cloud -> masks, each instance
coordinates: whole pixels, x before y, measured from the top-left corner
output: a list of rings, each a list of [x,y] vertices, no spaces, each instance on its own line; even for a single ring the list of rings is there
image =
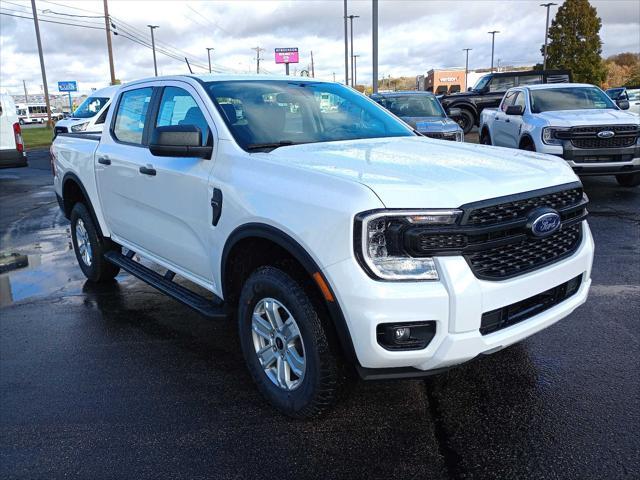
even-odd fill
[[[155,32],[158,49],[158,69],[161,74],[187,73],[185,54],[195,66],[194,72],[204,72],[207,64],[206,47],[213,47],[212,58],[215,67],[232,71],[255,72],[255,46],[263,47],[261,68],[272,73],[284,73],[284,66],[274,64],[274,47],[298,46],[302,62],[291,70],[306,69],[313,50],[316,75],[322,78],[344,80],[343,2],[339,0],[225,1],[125,1],[111,0],[108,5],[119,35],[113,37],[114,59],[117,77],[126,81],[153,75],[153,62],[151,50],[125,37],[133,36],[143,43],[150,42],[148,24],[160,25]],[[531,64],[541,60],[539,50],[544,38],[545,11],[538,0],[514,1],[420,0],[379,0],[379,71],[381,75],[414,76],[435,67],[464,66],[464,48],[470,48],[470,68],[488,67],[491,60],[491,38],[486,32],[497,29],[495,58],[505,64]],[[103,25],[101,1],[71,2],[67,0],[37,0],[41,19],[80,24],[94,29],[40,22],[48,81],[52,92],[58,80],[78,80],[83,90],[105,86],[110,78]],[[31,91],[38,91],[42,82],[32,20],[1,15],[0,20],[0,89],[20,94],[23,78]],[[640,51],[640,3],[630,0],[591,0],[602,20],[603,54],[609,55],[625,51]],[[371,82],[371,0],[349,0],[349,13],[360,16],[354,20],[354,47],[358,58],[358,79]],[[30,16],[30,1],[0,1],[3,13]],[[85,15],[89,17],[72,17],[68,15]]]

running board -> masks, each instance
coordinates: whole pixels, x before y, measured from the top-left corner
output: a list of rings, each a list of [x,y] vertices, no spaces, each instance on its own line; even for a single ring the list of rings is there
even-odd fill
[[[206,317],[217,320],[228,319],[229,313],[224,307],[223,299],[210,300],[172,281],[175,273],[169,270],[164,276],[146,267],[133,259],[134,252],[130,251],[125,255],[114,251],[110,251],[104,254],[105,259],[162,292],[197,311]]]

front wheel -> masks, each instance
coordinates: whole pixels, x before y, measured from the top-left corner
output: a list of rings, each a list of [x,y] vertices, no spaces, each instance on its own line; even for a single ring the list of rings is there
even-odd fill
[[[469,133],[472,129],[475,124],[475,118],[473,114],[469,110],[465,109],[461,109],[461,115],[454,118],[454,119],[459,125],[463,130],[465,135]]]
[[[637,173],[623,174],[616,175],[616,179],[619,185],[626,187],[634,187],[640,185],[640,172],[635,172]]]
[[[239,302],[238,317],[240,339],[243,353],[247,366],[259,390],[273,406],[285,414],[297,418],[308,418],[322,415],[335,401],[341,381],[338,355],[334,351],[322,313],[313,303],[304,288],[288,274],[279,268],[264,266],[255,271],[244,284]]]
[[[119,250],[120,247],[107,238],[101,237],[87,208],[83,203],[76,203],[72,210],[70,218],[71,226],[71,233],[74,250],[79,266],[88,280],[98,283],[106,282],[112,280],[119,272],[119,268],[107,261],[104,257],[104,253],[110,250]]]

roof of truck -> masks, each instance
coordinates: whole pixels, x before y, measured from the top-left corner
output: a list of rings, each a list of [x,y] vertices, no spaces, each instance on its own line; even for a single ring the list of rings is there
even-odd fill
[[[594,85],[582,83],[554,83],[550,84],[539,84],[516,87],[519,88],[523,88],[531,90],[540,90],[557,88],[578,87],[594,87]]]

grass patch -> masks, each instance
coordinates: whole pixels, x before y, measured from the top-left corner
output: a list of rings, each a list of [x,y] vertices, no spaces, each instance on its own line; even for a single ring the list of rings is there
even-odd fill
[[[42,127],[35,128],[22,128],[22,134],[25,146],[28,149],[49,147],[51,145],[53,138],[53,129]]]

